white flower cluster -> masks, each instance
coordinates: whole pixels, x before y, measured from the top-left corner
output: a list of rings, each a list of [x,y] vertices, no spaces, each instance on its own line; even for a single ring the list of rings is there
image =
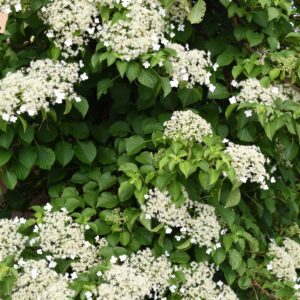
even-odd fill
[[[21,4],[21,0],[0,0],[0,12],[3,12],[8,14],[12,12],[12,10],[15,10],[16,12],[21,11],[22,7]]]
[[[114,8],[117,5],[121,5],[126,8],[132,1],[133,0],[97,0],[97,1],[101,6],[105,6],[110,8]]]
[[[25,248],[25,244],[27,240],[27,237],[17,232],[17,231],[21,224],[22,224],[26,221],[23,219],[16,218],[14,219],[0,219],[0,262],[4,257],[9,256],[15,256],[15,258],[18,258]]]
[[[255,183],[259,183],[262,189],[268,189],[268,186],[266,182],[270,177],[265,168],[265,164],[270,161],[262,154],[260,149],[256,146],[252,145],[251,146],[239,145],[229,142],[225,150],[225,152],[231,156],[232,160],[231,162],[232,166],[235,170],[237,177],[240,182],[245,183],[248,181]]]
[[[294,258],[286,251],[285,247],[281,247],[275,244],[277,243],[273,242],[269,245],[269,250],[268,255],[273,258],[272,259],[270,263],[267,267],[271,272],[273,274],[280,280],[287,281],[296,281],[297,277],[297,275],[294,262],[295,262]],[[293,252],[295,248],[291,249],[291,244],[287,243],[287,246],[291,254],[294,255],[296,254]]]
[[[170,57],[170,61],[172,65],[171,78],[172,76],[171,85],[173,87],[178,87],[181,81],[186,82],[186,87],[191,88],[197,85],[206,85],[212,93],[215,89],[215,87],[210,80],[211,74],[208,69],[211,68],[217,69],[217,65],[213,65],[210,58],[210,53],[206,53],[205,51],[195,49],[191,50],[185,49],[182,45],[178,44],[168,44],[167,47],[172,49],[176,51],[177,55]]]
[[[237,297],[230,287],[219,281],[216,284],[213,280],[214,272],[213,268],[206,263],[200,263],[192,262],[190,268],[181,268],[185,276],[185,282],[179,289],[179,293],[182,300],[199,299],[224,300],[237,300]]]
[[[47,299],[56,300],[67,299],[75,296],[75,292],[68,288],[69,280],[48,267],[48,262],[45,260],[38,260],[40,261],[30,260],[25,261],[20,259],[18,266],[21,270],[18,278],[13,288],[11,299],[14,300],[42,299]]]
[[[47,211],[45,215],[42,223],[38,224],[36,232],[37,231],[42,252],[51,253],[54,259],[70,259],[74,260],[71,264],[72,268],[75,272],[83,272],[102,261],[98,255],[98,249],[93,245],[87,241],[85,239],[83,226],[73,222],[73,220],[66,211],[54,212]]]
[[[234,96],[229,99],[231,104],[236,103],[242,103],[246,102],[251,103],[261,103],[267,106],[273,106],[276,99],[280,99],[284,101],[295,98],[296,94],[292,89],[283,85],[279,85],[271,86],[266,88],[261,85],[259,80],[255,78],[250,78],[245,80],[238,83],[234,81],[233,86],[241,89],[237,96]]]
[[[74,93],[74,84],[82,79],[79,74],[80,66],[76,63],[72,63],[68,64],[62,61],[55,61],[48,59],[31,62],[30,67],[22,69],[14,73],[7,74],[0,82],[0,115],[3,120],[13,122],[17,121],[17,116],[26,112],[30,116],[34,116],[41,110],[49,110],[50,105],[70,100],[80,101],[81,99]]]
[[[176,24],[178,26],[177,29],[179,31],[184,31],[184,22],[186,19],[188,15],[188,11],[190,8],[190,3],[181,1],[179,0],[175,0],[167,12],[167,17],[168,21],[172,24]]]
[[[102,28],[100,31],[100,39],[106,47],[111,49],[119,55],[124,60],[130,61],[151,50],[156,51],[160,49],[160,42],[165,41],[164,36],[166,24],[165,23],[165,12],[159,0],[136,0],[134,1],[128,1],[126,19],[122,19],[117,22],[108,21],[102,24]]]
[[[148,195],[145,195],[146,203],[140,207],[148,219],[156,219],[165,226],[167,234],[171,233],[173,228],[179,229],[180,234],[176,236],[177,241],[187,236],[191,238],[191,242],[200,246],[215,247],[214,244],[218,242],[221,229],[221,227],[219,223],[213,206],[196,202],[190,200],[186,192],[185,193],[185,203],[180,207],[176,207],[171,198],[168,192],[162,192],[156,188],[155,190],[150,190]]]
[[[201,144],[203,137],[212,135],[212,131],[211,126],[207,121],[195,113],[190,110],[186,111],[177,111],[173,112],[170,120],[164,123],[164,137],[175,141],[181,139],[189,141],[195,141]]]
[[[46,34],[48,38],[53,39],[55,46],[64,51],[62,53],[63,57],[76,56],[83,50],[85,45],[86,46],[91,38],[96,38],[99,27],[100,19],[99,21],[97,6],[97,0],[78,0],[74,1],[70,0],[51,0],[46,6],[41,9],[40,16],[46,24],[50,27]]]
[[[151,297],[154,293],[156,299],[162,299],[161,297],[168,287],[170,277],[173,271],[170,263],[165,255],[155,258],[152,254],[150,249],[146,249],[133,254],[129,259],[128,257],[122,265],[112,264],[111,268],[102,275],[104,282],[99,285],[97,290],[98,300],[116,300],[120,299],[125,300],[136,300],[145,299],[146,296]]]
[[[289,238],[285,238],[283,243],[283,247],[290,257],[293,259],[294,265],[296,269],[300,269],[300,244],[293,240]]]

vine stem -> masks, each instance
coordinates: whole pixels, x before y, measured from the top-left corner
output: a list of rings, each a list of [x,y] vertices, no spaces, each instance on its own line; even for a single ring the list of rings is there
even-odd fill
[[[252,285],[254,289],[256,288],[260,290],[261,293],[265,295],[271,300],[279,300],[276,296],[272,294],[262,287],[257,281],[253,280],[252,281]]]

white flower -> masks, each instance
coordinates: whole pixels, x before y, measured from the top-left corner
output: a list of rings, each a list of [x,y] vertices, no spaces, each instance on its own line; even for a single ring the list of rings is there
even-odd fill
[[[216,86],[212,84],[209,84],[209,90],[210,92],[214,92],[216,90]]]
[[[2,119],[5,121],[9,121],[11,116],[9,114],[5,113],[2,114]]]
[[[242,103],[246,102],[247,103],[261,103],[267,106],[273,106],[275,101],[279,98],[283,101],[290,99],[295,99],[299,98],[299,94],[290,87],[286,86],[282,84],[281,85],[271,86],[266,88],[261,85],[259,80],[255,78],[249,78],[237,84],[237,86],[241,89],[239,94],[237,96],[237,102]]]
[[[273,269],[273,268],[272,264],[267,264],[266,268],[267,266],[267,270],[269,270],[269,271]]]
[[[270,177],[265,168],[267,161],[266,157],[262,154],[260,150],[257,146],[253,146],[237,145],[232,143],[228,143],[227,148],[226,146],[225,152],[231,156],[232,160],[231,164],[235,170],[238,180],[243,183],[246,183],[247,181],[259,183],[262,190],[267,188],[266,182]]]
[[[181,139],[189,141],[195,141],[201,143],[204,136],[212,136],[212,132],[211,125],[207,121],[195,113],[190,110],[185,111],[174,111],[170,120],[164,123],[164,137],[175,141]]]
[[[215,63],[213,66],[213,70],[216,71],[217,71],[217,70],[219,67],[218,63]]]
[[[156,0],[146,0],[142,1],[129,1],[127,7],[127,18],[114,22],[110,20],[103,23],[99,32],[100,39],[106,46],[116,52],[124,60],[129,61],[133,60],[146,53],[152,49],[156,51],[160,49],[159,42],[163,40],[166,30],[165,12],[160,1]]]
[[[176,207],[171,198],[168,192],[162,192],[157,189],[149,190],[149,199],[145,204],[141,206],[143,212],[151,215],[151,217],[157,219],[160,223],[165,225],[165,228],[176,228],[183,232],[183,235],[175,235],[175,238],[178,242],[187,236],[196,244],[203,246],[209,246],[218,241],[221,228],[213,207],[193,201],[188,198],[188,194],[184,191],[185,201],[180,207]],[[189,214],[192,210],[193,215]]]
[[[229,100],[230,104],[234,104],[238,101],[236,101],[236,97],[234,96],[230,97]]]
[[[244,112],[246,117],[248,118],[252,116],[252,110],[245,110]]]
[[[118,260],[118,258],[114,256],[111,256],[110,261],[110,263],[115,264]]]
[[[154,44],[153,47],[154,52],[155,51],[159,51],[160,49],[160,45],[158,44]]]
[[[237,87],[238,86],[238,82],[236,80],[232,80],[231,84],[233,87]]]
[[[144,68],[147,69],[152,65],[147,61],[143,63]]]
[[[74,84],[80,81],[79,76],[79,66],[75,63],[68,64],[62,61],[56,61],[48,59],[32,61],[28,68],[23,68],[13,73],[8,73],[4,78],[0,80],[0,87],[1,85],[0,96],[1,100],[0,105],[0,114],[5,121],[15,122],[19,114],[28,113],[29,116],[36,116],[40,110],[49,111],[50,107],[56,103],[60,103],[68,98],[73,99],[76,95],[74,91]]]
[[[55,268],[57,264],[55,261],[51,261],[49,264],[49,268]]]
[[[20,3],[19,3],[15,5],[15,9],[17,13],[18,12],[21,11],[22,7]]]
[[[169,288],[169,290],[172,292],[170,293],[175,293],[177,288],[177,286],[175,285],[171,285]]]
[[[120,261],[123,262],[127,259],[127,255],[123,255],[119,256]]]
[[[67,39],[66,41],[65,39],[64,45],[68,47],[71,47],[73,43],[73,40],[71,39]]]
[[[49,203],[47,203],[44,207],[45,210],[49,212],[52,210],[52,205]]]
[[[83,81],[86,81],[88,79],[88,75],[85,73],[84,73],[80,75],[80,79]]]
[[[181,25],[178,25],[177,29],[180,33],[180,30],[182,33],[185,29],[185,25],[183,24],[179,24]]]
[[[32,279],[36,279],[38,275],[38,270],[34,269],[31,270],[31,275]]]
[[[294,287],[294,289],[299,290],[300,288],[300,284],[295,284]]]
[[[212,253],[213,249],[209,248],[206,250],[206,254],[210,255]]]
[[[179,81],[175,79],[171,80],[170,83],[171,87],[173,87],[177,88],[179,85]]]
[[[213,67],[213,66],[207,53],[203,51],[195,49],[191,50],[185,49],[182,45],[173,43],[173,44],[170,43],[166,46],[176,51],[176,56],[170,57],[170,61],[172,65],[171,78],[172,76],[171,87],[178,87],[180,81],[187,81],[186,86],[188,88],[192,88],[198,85],[206,85],[212,93],[216,88],[210,81],[211,74],[208,69]]]
[[[74,272],[72,273],[71,274],[71,279],[74,280],[78,278],[77,274],[78,273]]]
[[[272,176],[270,180],[271,183],[275,183],[276,181],[275,177]]]
[[[93,294],[89,291],[88,291],[84,293],[86,294],[85,295],[86,299],[92,299]]]
[[[172,228],[167,227],[165,231],[166,233],[167,234],[171,234],[172,232]]]

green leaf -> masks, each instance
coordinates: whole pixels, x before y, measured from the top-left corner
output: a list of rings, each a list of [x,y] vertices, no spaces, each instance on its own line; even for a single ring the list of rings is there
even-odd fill
[[[2,176],[3,182],[8,189],[14,189],[17,183],[17,178],[15,174],[11,171],[10,171],[5,168],[2,172]]]
[[[164,98],[168,96],[171,93],[172,89],[169,78],[167,77],[161,77],[161,85],[163,90],[164,96],[163,94]]]
[[[230,95],[226,87],[218,83],[214,85],[216,88],[214,92],[209,92],[208,94],[208,98],[211,99],[224,99],[229,98]]]
[[[120,241],[121,245],[125,247],[129,244],[130,240],[130,235],[126,230],[125,232],[121,232],[120,235]]]
[[[189,161],[184,161],[179,163],[179,168],[182,173],[183,173],[186,178],[188,178],[191,174],[193,171],[193,169]]]
[[[264,34],[262,33],[257,33],[253,31],[249,30],[247,30],[246,34],[247,40],[248,40],[251,47],[253,47],[258,45],[263,42]]]
[[[98,153],[97,160],[101,163],[105,165],[108,165],[113,163],[116,162],[117,159],[116,154],[114,149],[105,147],[99,147],[98,149]]]
[[[148,87],[153,89],[155,87],[158,80],[158,78],[156,74],[153,70],[149,69],[146,69],[148,70],[142,68],[142,69],[138,76],[138,81],[142,84]]]
[[[51,53],[51,57],[53,60],[57,60],[59,57],[61,53],[61,50],[57,47],[52,47],[50,51]]]
[[[137,172],[138,174],[139,169],[138,168],[135,164],[131,163],[125,163],[120,166],[119,171],[123,172],[124,173],[129,177],[133,177]]]
[[[125,143],[126,151],[128,155],[132,155],[136,154],[146,147],[146,141],[140,136],[136,135],[131,137],[127,139],[126,139]]]
[[[189,255],[185,252],[180,250],[177,250],[171,254],[170,257],[170,258],[173,263],[184,264],[188,263],[190,259]]]
[[[0,148],[0,166],[2,166],[6,164],[10,159],[12,156],[12,152],[6,149]]]
[[[130,128],[127,122],[123,121],[118,121],[114,123],[113,123],[110,128],[109,131],[110,134],[115,137],[123,137],[127,136],[130,130]]]
[[[95,159],[97,154],[97,150],[94,144],[90,141],[86,142],[82,142],[78,141],[76,146],[75,147],[75,154],[78,159],[82,162],[86,164],[91,164]]]
[[[64,167],[71,161],[73,157],[75,152],[74,153],[73,147],[72,145],[68,143],[63,141],[64,142],[61,142],[56,145],[55,152],[57,161]]]
[[[127,62],[122,61],[118,61],[116,64],[116,65],[121,77],[123,78],[125,74],[127,69],[127,64],[128,66]]]
[[[269,21],[270,21],[278,17],[279,15],[280,17],[280,12],[277,8],[273,7],[269,7],[268,10],[268,17]]]
[[[251,279],[245,275],[244,275],[238,279],[238,283],[239,287],[243,290],[246,290],[251,287],[252,283]]]
[[[296,158],[297,154],[298,154],[299,146],[296,144],[291,142],[289,143],[284,147],[283,151],[285,159],[291,161],[295,158]]]
[[[36,150],[37,156],[36,163],[41,169],[50,170],[55,161],[55,154],[51,149],[44,146],[38,145],[36,146]]]
[[[117,196],[112,194],[113,193],[107,192],[103,192],[98,199],[97,203],[97,207],[100,207],[110,209],[116,207],[116,206],[118,202]]]
[[[203,93],[202,89],[200,88],[194,88],[190,89],[186,89],[178,90],[178,96],[180,99],[183,105],[183,107],[186,107],[197,102],[198,101],[202,99]]]
[[[18,160],[28,169],[30,170],[33,166],[35,163],[37,158],[37,154],[34,148],[32,147],[27,147],[29,146],[20,148],[18,156]]]
[[[119,188],[118,191],[118,196],[120,201],[123,202],[124,202],[130,199],[134,193],[135,189],[135,186],[128,181],[125,181],[121,183]]]
[[[206,2],[205,4],[204,0],[198,0],[196,4],[193,6],[188,15],[188,19],[191,23],[192,24],[197,24],[201,22],[202,21],[206,11]]]
[[[235,55],[235,54],[229,51],[226,51],[222,53],[217,57],[217,63],[220,67],[230,65],[234,59]]]
[[[227,208],[235,206],[239,204],[241,198],[241,194],[239,188],[236,188],[231,190],[226,200],[225,208]]]
[[[213,254],[212,256],[214,261],[217,265],[219,265],[224,261],[226,257],[226,253],[223,248],[218,248]]]
[[[0,132],[0,146],[7,149],[9,148],[13,140],[14,136],[14,132],[12,128],[10,127],[9,126],[5,132],[1,131]]]
[[[107,172],[103,174],[102,174],[99,179],[98,181],[99,187],[99,192],[103,192],[102,191],[107,189],[114,185],[117,181],[117,179],[116,177],[111,175],[111,174]]]
[[[131,82],[137,78],[140,72],[140,65],[136,62],[131,62],[129,63],[128,64],[128,69],[127,67],[126,75],[130,82]]]
[[[270,78],[273,80],[277,78],[280,74],[280,72],[281,72],[279,68],[274,68],[276,69],[271,70],[269,74]]]
[[[34,130],[31,126],[27,126],[26,130],[25,131],[23,127],[19,127],[18,134],[21,140],[28,144],[31,144],[32,140],[33,142],[34,134]]]
[[[79,199],[71,197],[71,198],[66,199],[65,204],[64,202],[64,207],[69,211],[67,212],[72,212],[79,207],[83,207],[84,206],[82,202]]]
[[[89,109],[89,105],[87,100],[85,98],[81,97],[80,97],[81,99],[82,100],[78,102],[76,101],[73,102],[73,106],[81,113],[83,119],[85,117]]]
[[[113,87],[113,81],[111,79],[107,78],[100,80],[98,84],[97,85],[97,99],[100,99],[102,96],[103,95],[107,94],[109,88]]]
[[[240,266],[242,263],[242,257],[240,253],[236,249],[232,249],[230,250],[229,251],[229,263],[231,266],[233,270],[237,270]]]

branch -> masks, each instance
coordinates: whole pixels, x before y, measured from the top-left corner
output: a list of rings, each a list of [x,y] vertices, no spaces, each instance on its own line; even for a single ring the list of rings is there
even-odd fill
[[[279,300],[276,296],[272,294],[262,287],[257,281],[253,280],[252,281],[252,286],[255,288],[259,289],[261,294],[263,294],[267,296],[270,300]]]

